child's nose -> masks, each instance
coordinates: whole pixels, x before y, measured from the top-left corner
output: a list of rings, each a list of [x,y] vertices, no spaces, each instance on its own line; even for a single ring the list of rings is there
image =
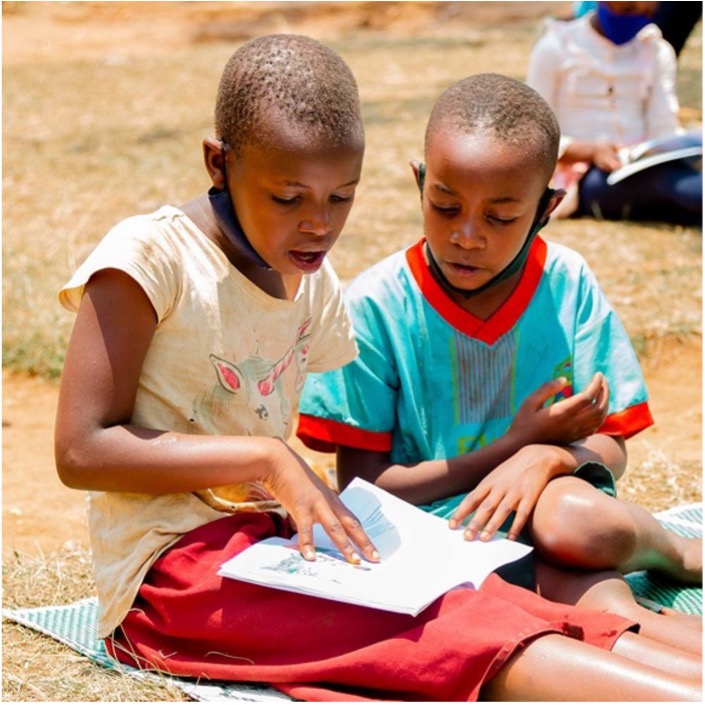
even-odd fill
[[[310,212],[300,223],[299,227],[301,231],[311,233],[320,236],[328,235],[332,230],[332,221],[329,209],[325,207],[320,207]]]
[[[456,226],[450,236],[451,243],[456,244],[465,249],[471,249],[479,247],[484,243],[484,239],[480,234],[478,228],[467,222],[460,226]]]

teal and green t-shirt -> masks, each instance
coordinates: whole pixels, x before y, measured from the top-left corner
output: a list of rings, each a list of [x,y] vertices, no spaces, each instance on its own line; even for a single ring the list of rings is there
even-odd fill
[[[473,316],[450,299],[431,274],[423,255],[423,240],[408,249],[393,254],[358,276],[346,290],[346,302],[354,324],[359,351],[357,359],[337,370],[308,376],[301,401],[298,435],[309,447],[331,451],[338,444],[360,449],[389,452],[391,462],[404,464],[458,456],[482,447],[505,434],[523,401],[543,383],[561,376],[569,380],[560,397],[582,390],[598,370],[606,376],[610,391],[609,412],[600,433],[629,437],[653,424],[643,376],[629,337],[584,259],[575,251],[536,237],[520,281],[508,300],[486,321]]]

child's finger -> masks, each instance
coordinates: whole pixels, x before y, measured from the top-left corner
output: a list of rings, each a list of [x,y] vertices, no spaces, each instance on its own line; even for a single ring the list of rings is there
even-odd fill
[[[348,539],[341,524],[337,520],[333,522],[321,523],[324,529],[333,542],[336,547],[349,563],[358,564],[361,562],[361,557]]]
[[[516,540],[529,519],[530,514],[533,509],[533,504],[526,500],[522,500],[515,511],[515,517],[506,536],[510,540]]]
[[[481,529],[479,535],[480,540],[485,541],[491,540],[512,512],[512,508],[507,506],[503,502],[494,511],[489,518],[484,524]],[[470,541],[475,536],[469,536],[466,529],[464,537]]]
[[[306,523],[305,525],[298,525],[298,537],[299,551],[305,560],[314,561],[316,558],[315,548],[313,543],[312,532],[312,527],[310,523]]]
[[[487,496],[473,511],[471,519],[464,532],[464,538],[467,540],[472,540],[487,530],[488,523],[497,511],[499,504],[498,500],[493,500],[491,496]]]
[[[453,513],[449,520],[449,525],[451,529],[457,529],[468,516],[473,513],[487,494],[478,494],[479,488],[476,488],[473,492],[469,493],[461,502]],[[472,523],[466,529],[466,535],[469,528],[471,532],[474,530],[479,530],[479,525],[476,525]]]
[[[578,396],[581,396],[593,404],[598,397],[603,387],[604,381],[604,376],[598,371],[593,377],[589,383]]]
[[[603,377],[603,384],[599,394],[595,402],[599,405],[600,409],[606,412],[609,406],[610,392],[609,384],[606,378],[607,377]]]
[[[377,562],[381,559],[379,553],[355,515],[346,510],[346,514],[342,519],[343,524],[347,534],[368,561]]]
[[[351,538],[363,553],[368,560],[375,561],[379,560],[379,555],[374,546],[359,522],[354,515],[341,504],[340,516],[330,507],[319,516],[319,521],[326,532],[336,547],[350,563],[360,563],[361,559],[357,549],[351,542]]]
[[[560,392],[567,385],[567,379],[564,377],[560,377],[549,381],[543,384],[526,398],[526,403],[533,409],[540,409],[550,399]]]
[[[554,405],[550,409],[552,413],[557,413],[561,412],[571,414],[578,414],[585,411],[591,412],[595,411],[595,405],[602,397],[605,380],[603,374],[598,372],[594,376],[586,387],[582,391],[577,393],[566,399],[562,400]]]

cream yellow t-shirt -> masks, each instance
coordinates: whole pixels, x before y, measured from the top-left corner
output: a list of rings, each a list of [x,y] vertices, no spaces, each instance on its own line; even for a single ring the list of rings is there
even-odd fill
[[[330,370],[350,362],[357,354],[351,323],[345,311],[337,277],[327,261],[316,274],[304,276],[294,301],[275,299],[259,289],[230,264],[222,251],[180,210],[168,205],[151,214],[126,219],[110,231],[59,293],[60,303],[69,310],[77,311],[85,285],[95,272],[108,268],[123,270],[140,284],[157,312],[158,324],[140,376],[132,423],[149,428],[191,434],[251,435],[288,438],[306,372]],[[160,553],[187,532],[224,515],[195,493],[159,495],[89,491],[89,528],[100,607],[99,637],[108,636],[129,611],[145,575]],[[281,509],[260,483],[248,483],[232,488],[228,495],[230,509],[254,511]]]

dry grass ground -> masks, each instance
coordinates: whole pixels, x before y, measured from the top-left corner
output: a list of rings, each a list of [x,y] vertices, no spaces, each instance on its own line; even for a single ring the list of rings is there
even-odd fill
[[[568,15],[571,2],[359,3],[179,2],[175,3],[3,3],[3,606],[60,604],[91,594],[92,585],[79,496],[58,486],[51,466],[51,429],[56,384],[72,320],[56,303],[56,290],[109,227],[123,217],[187,199],[208,187],[198,145],[211,131],[212,102],[221,67],[238,44],[253,35],[279,30],[307,33],[329,43],[349,62],[359,81],[367,127],[367,152],[362,184],[348,226],[331,259],[343,280],[420,236],[418,198],[407,161],[420,156],[425,119],[435,98],[448,84],[472,72],[499,71],[523,79],[530,48],[546,15]],[[630,443],[631,466],[621,494],[654,510],[701,498],[701,356],[702,240],[700,231],[653,225],[574,221],[552,223],[546,235],[583,251],[635,342],[647,375],[657,425]],[[3,626],[3,701],[145,701],[186,699],[166,686],[143,686],[93,667],[53,641],[6,622]],[[685,125],[702,125],[702,34],[697,28],[679,62],[678,88]],[[74,545],[65,545],[66,536],[76,536]],[[34,375],[29,380],[10,371]]]

